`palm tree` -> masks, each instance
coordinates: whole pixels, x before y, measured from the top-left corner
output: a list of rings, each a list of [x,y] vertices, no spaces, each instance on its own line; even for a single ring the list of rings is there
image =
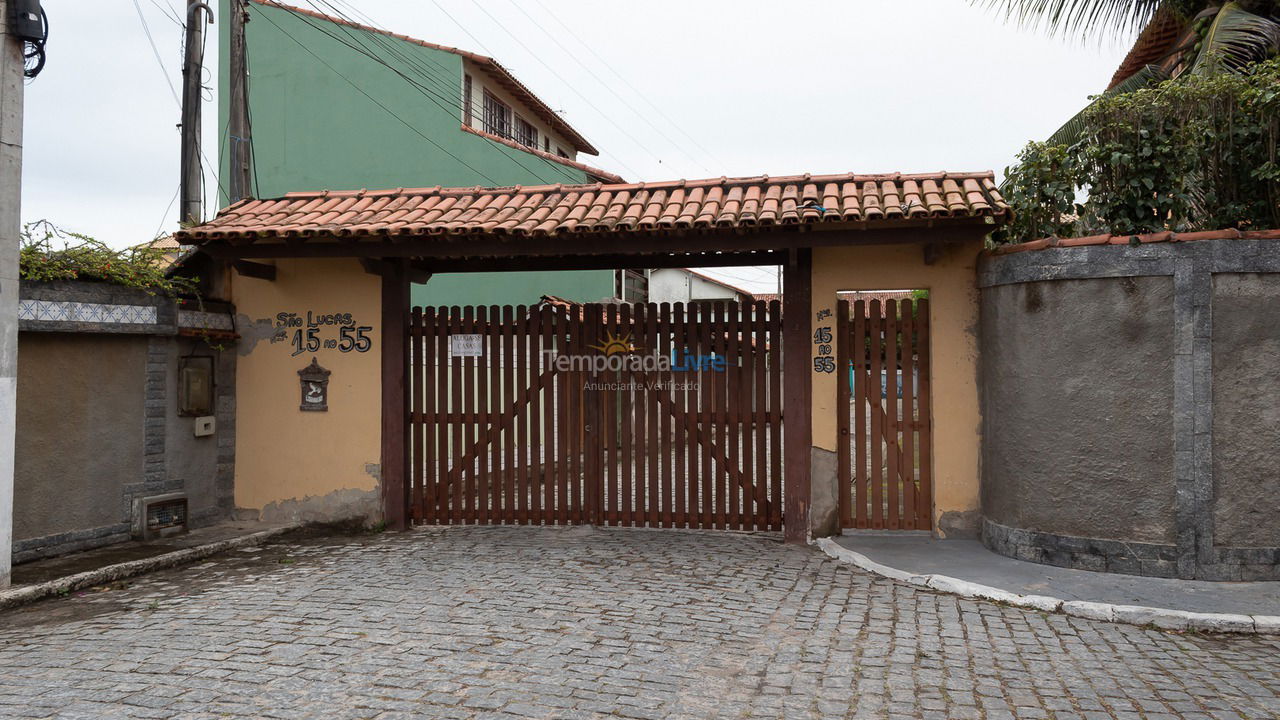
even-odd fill
[[[1170,40],[1163,44],[1155,43],[1157,54],[1126,74],[1117,76],[1104,94],[1115,94],[1133,91],[1188,74],[1199,75],[1246,72],[1251,65],[1280,53],[1280,0],[1236,0],[1225,2],[1210,0],[970,0],[976,4],[994,8],[1008,21],[1062,35],[1103,40],[1128,35],[1141,28],[1140,45],[1148,34],[1162,34]],[[1051,144],[1071,144],[1080,133],[1080,115],[1076,115],[1048,139]]]

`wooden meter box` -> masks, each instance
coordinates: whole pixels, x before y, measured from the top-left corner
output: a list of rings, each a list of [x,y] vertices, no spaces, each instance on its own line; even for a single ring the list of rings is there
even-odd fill
[[[313,356],[311,363],[306,367],[298,371],[301,394],[300,411],[327,411],[328,387],[330,371],[320,366]]]

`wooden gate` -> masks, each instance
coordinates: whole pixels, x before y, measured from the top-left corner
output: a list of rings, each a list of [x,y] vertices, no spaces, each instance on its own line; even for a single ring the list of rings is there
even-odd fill
[[[846,369],[839,383],[839,440],[838,459],[842,526],[848,528],[930,530],[932,515],[929,325],[929,300],[875,300],[838,301],[838,367]]]
[[[413,308],[409,330],[409,389],[410,515],[415,522],[431,524],[584,524],[735,529],[782,529],[780,310],[778,302],[696,304],[544,304],[536,306]]]

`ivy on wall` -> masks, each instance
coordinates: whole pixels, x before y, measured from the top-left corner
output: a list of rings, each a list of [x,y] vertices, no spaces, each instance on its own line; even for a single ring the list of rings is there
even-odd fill
[[[1280,137],[1280,59],[1272,59],[1243,73],[1183,77],[1129,93],[1101,97],[1082,115],[1079,139],[1070,146],[1030,142],[1019,155],[1017,164],[1007,169],[1003,192],[1016,214],[1014,221],[994,238],[997,242],[1016,242],[1050,236],[1145,233],[1162,230],[1181,231],[1280,227],[1280,165],[1277,161],[1277,141]]]

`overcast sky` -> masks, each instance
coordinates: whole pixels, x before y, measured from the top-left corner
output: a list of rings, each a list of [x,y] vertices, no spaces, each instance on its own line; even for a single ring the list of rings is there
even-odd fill
[[[962,0],[871,0],[781,3],[752,0],[648,0],[642,3],[551,0],[484,0],[483,9],[473,0],[329,0],[354,16],[354,8],[383,27],[422,39],[493,55],[603,151],[580,159],[636,180],[798,173],[1002,170],[1028,139],[1043,139],[1105,86],[1129,44],[1083,45],[1008,26],[990,12]],[[165,68],[156,59],[133,0],[93,1],[43,0],[50,20],[47,69],[26,87],[23,220],[46,219],[120,247],[176,229],[179,108],[166,79],[180,90],[182,30],[175,21],[181,0],[136,0]],[[774,282],[767,270],[733,269],[723,275],[751,289],[768,290]],[[211,79],[205,107],[206,154],[215,161],[216,90]],[[211,41],[206,57],[207,77],[216,71],[217,46]]]

